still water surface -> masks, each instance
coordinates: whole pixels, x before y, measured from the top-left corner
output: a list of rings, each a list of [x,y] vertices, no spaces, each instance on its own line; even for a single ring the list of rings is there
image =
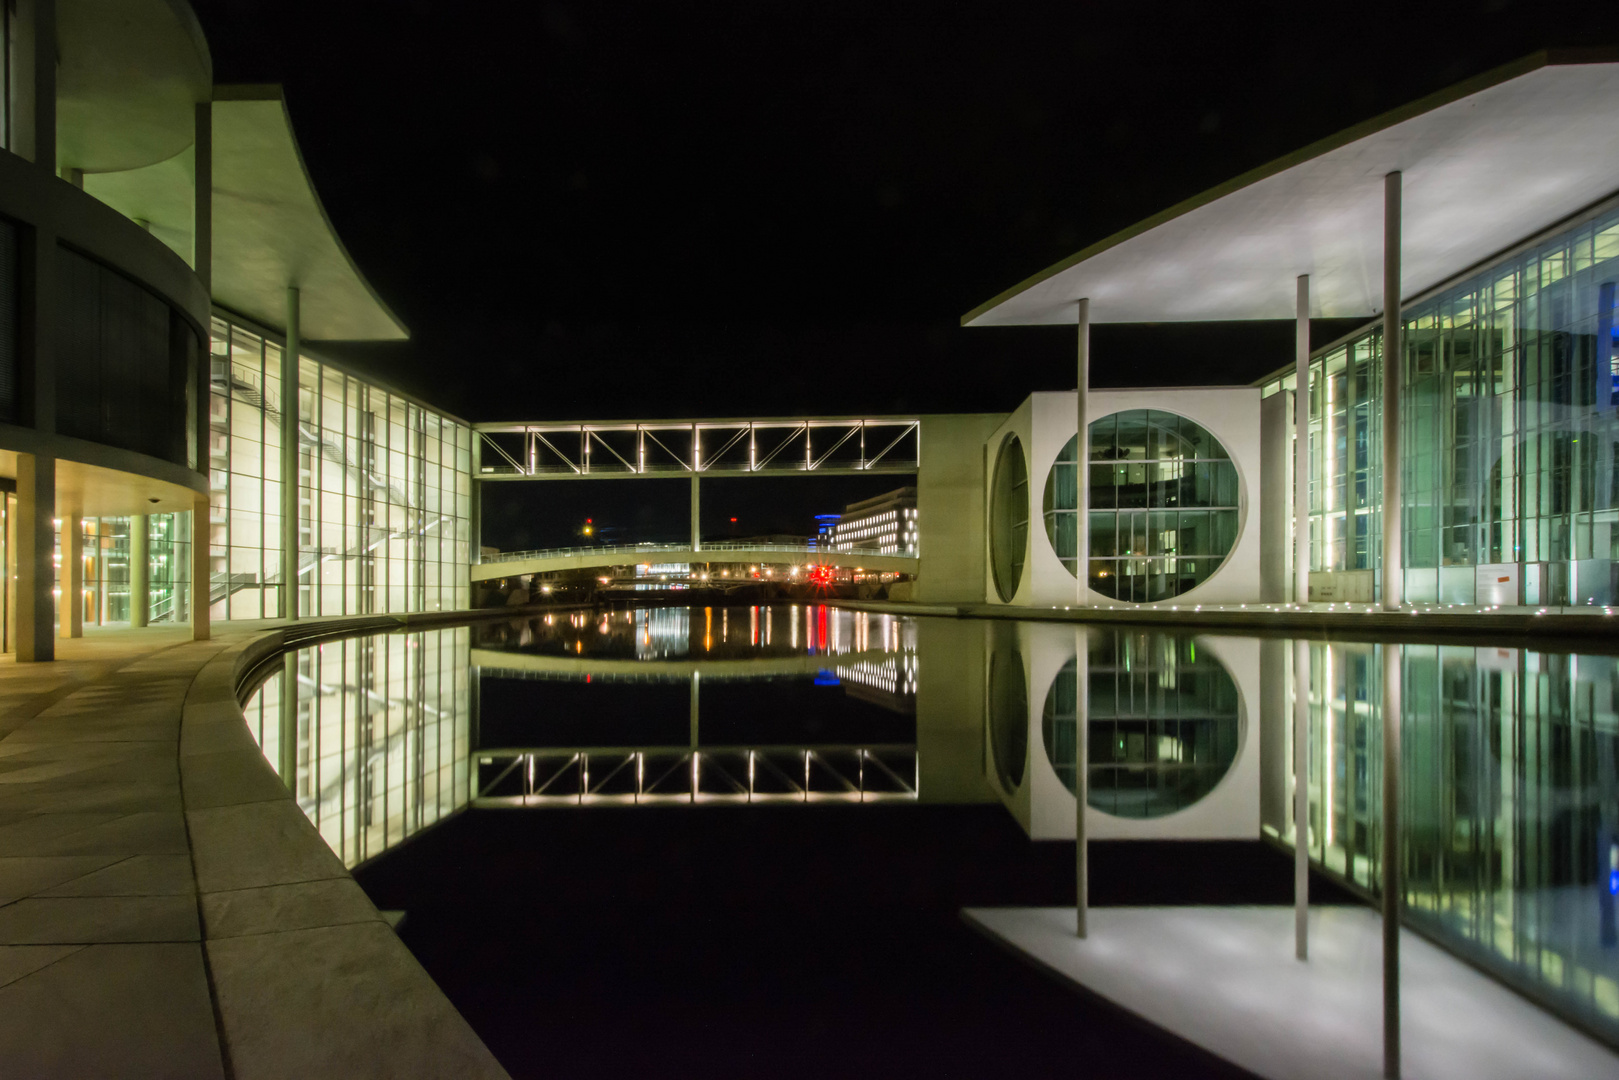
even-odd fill
[[[311,819],[381,905],[410,909],[405,938],[512,1071],[614,1071],[703,1058],[709,1071],[745,1070],[799,1039],[844,1039],[831,1067],[863,1074],[922,1064],[1038,1067],[1071,1053],[1076,1003],[954,925],[961,904],[1071,904],[1079,689],[1088,703],[1086,788],[1095,902],[1285,902],[1293,837],[1292,642],[1230,635],[875,615],[813,604],[566,612],[455,629],[351,639],[304,649],[249,704],[249,721]],[[1403,688],[1401,814],[1407,920],[1413,927],[1613,1044],[1619,1044],[1619,659],[1512,648],[1407,644],[1393,648]],[[1380,879],[1381,649],[1369,643],[1309,642],[1309,844],[1324,899],[1373,899]],[[1103,1052],[1138,1071],[1221,1070],[1088,1004]],[[475,809],[380,860],[402,841],[468,806]],[[537,1035],[568,1041],[560,1059],[538,1052]],[[619,1023],[643,1027],[644,1039],[613,1039]],[[826,1071],[777,1061],[774,1071]]]

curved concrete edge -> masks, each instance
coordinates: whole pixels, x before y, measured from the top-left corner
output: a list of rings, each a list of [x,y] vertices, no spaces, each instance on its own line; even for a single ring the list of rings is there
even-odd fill
[[[180,781],[209,985],[223,1053],[236,1080],[290,1077],[507,1077],[505,1071],[384,920],[303,812],[262,753],[246,725],[240,698],[252,692],[243,679],[279,653],[338,637],[468,621],[468,613],[444,613],[445,617],[384,617],[287,626],[226,647],[203,665],[185,694],[179,740]]]

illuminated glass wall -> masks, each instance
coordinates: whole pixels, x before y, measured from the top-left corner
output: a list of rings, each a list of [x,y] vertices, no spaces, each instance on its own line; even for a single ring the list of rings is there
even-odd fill
[[[298,651],[284,670],[267,681],[245,707],[248,723],[266,756],[289,785],[302,809],[346,866],[353,867],[460,808],[472,798],[470,667],[468,663],[469,629],[457,629],[345,639]],[[286,691],[289,672],[297,685],[295,696]]]
[[[464,424],[305,355],[299,362],[298,415],[299,556],[296,571],[298,612],[303,615],[338,615],[459,609],[468,606],[471,497],[471,430]],[[287,577],[281,559],[281,381],[285,365],[281,346],[254,330],[216,317],[213,322],[210,408],[211,598],[214,619],[273,618],[283,614]]]
[[[1401,809],[1404,897],[1408,921],[1452,949],[1615,1042],[1619,1037],[1619,659],[1488,647],[1406,645],[1402,654]],[[1312,860],[1368,896],[1380,892],[1382,799],[1381,672],[1378,648],[1370,645],[1311,643],[1308,839]],[[1291,846],[1290,794],[1272,801],[1264,831]],[[1275,741],[1279,749],[1291,742],[1290,706],[1271,721],[1286,732]],[[1278,756],[1290,769],[1293,753],[1289,744]]]
[[[1619,511],[1619,370],[1615,366],[1615,296],[1619,275],[1619,210],[1610,209],[1405,309],[1402,406],[1405,591],[1408,600],[1468,604],[1504,601],[1478,594],[1476,581],[1499,582],[1528,605],[1605,605],[1615,602]],[[1372,570],[1379,560],[1381,330],[1373,327],[1313,358],[1310,391],[1310,566],[1315,571]],[[1264,395],[1294,388],[1289,374],[1266,381]]]

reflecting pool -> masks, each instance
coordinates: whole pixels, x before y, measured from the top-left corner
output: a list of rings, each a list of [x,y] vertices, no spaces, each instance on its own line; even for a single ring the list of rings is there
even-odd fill
[[[292,655],[247,707],[260,742],[330,846],[353,868],[459,810],[607,814],[627,838],[658,808],[740,807],[739,814],[806,814],[810,806],[886,822],[933,807],[979,807],[1016,823],[1031,854],[1076,836],[1076,790],[1084,780],[1087,837],[1096,842],[1240,841],[1269,846],[1282,867],[1294,842],[1294,647],[1283,639],[1025,622],[916,618],[797,603],[746,607],[562,611],[465,627],[334,641]],[[1395,657],[1402,698],[1400,761],[1402,876],[1408,925],[1615,1046],[1619,1039],[1619,659],[1493,647],[1308,642],[1308,851],[1318,871],[1368,902],[1380,891],[1383,655]],[[965,847],[951,872],[970,879],[975,870]]]

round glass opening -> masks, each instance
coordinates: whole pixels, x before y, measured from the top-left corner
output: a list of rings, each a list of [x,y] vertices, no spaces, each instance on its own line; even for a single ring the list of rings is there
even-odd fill
[[[1114,817],[1142,819],[1162,817],[1193,805],[1215,788],[1235,760],[1239,740],[1240,707],[1237,689],[1225,667],[1191,638],[1144,632],[1116,632],[1093,637],[1089,659],[1087,804]],[[1047,694],[1042,715],[1042,735],[1047,758],[1068,790],[1075,791],[1077,677],[1072,659],[1060,672]]]
[[[1090,588],[1102,595],[1129,602],[1162,601],[1187,592],[1213,575],[1235,544],[1240,516],[1238,472],[1225,449],[1204,427],[1176,414],[1153,410],[1131,410],[1104,417],[1090,424],[1090,502],[1088,516]],[[1042,508],[1048,537],[1063,566],[1077,574],[1077,437],[1063,447],[1046,479]]]
[[[1027,546],[1029,508],[1027,463],[1021,443],[1016,436],[1008,434],[1002,443],[997,457],[991,489],[990,518],[990,555],[995,585],[1002,601],[1010,602],[1016,593],[1022,577]]]
[[[994,628],[988,679],[988,705],[991,751],[996,771],[1004,790],[1009,794],[1021,786],[1026,768],[1029,720],[1027,690],[1022,657],[1016,647],[1016,628],[1001,623]]]

